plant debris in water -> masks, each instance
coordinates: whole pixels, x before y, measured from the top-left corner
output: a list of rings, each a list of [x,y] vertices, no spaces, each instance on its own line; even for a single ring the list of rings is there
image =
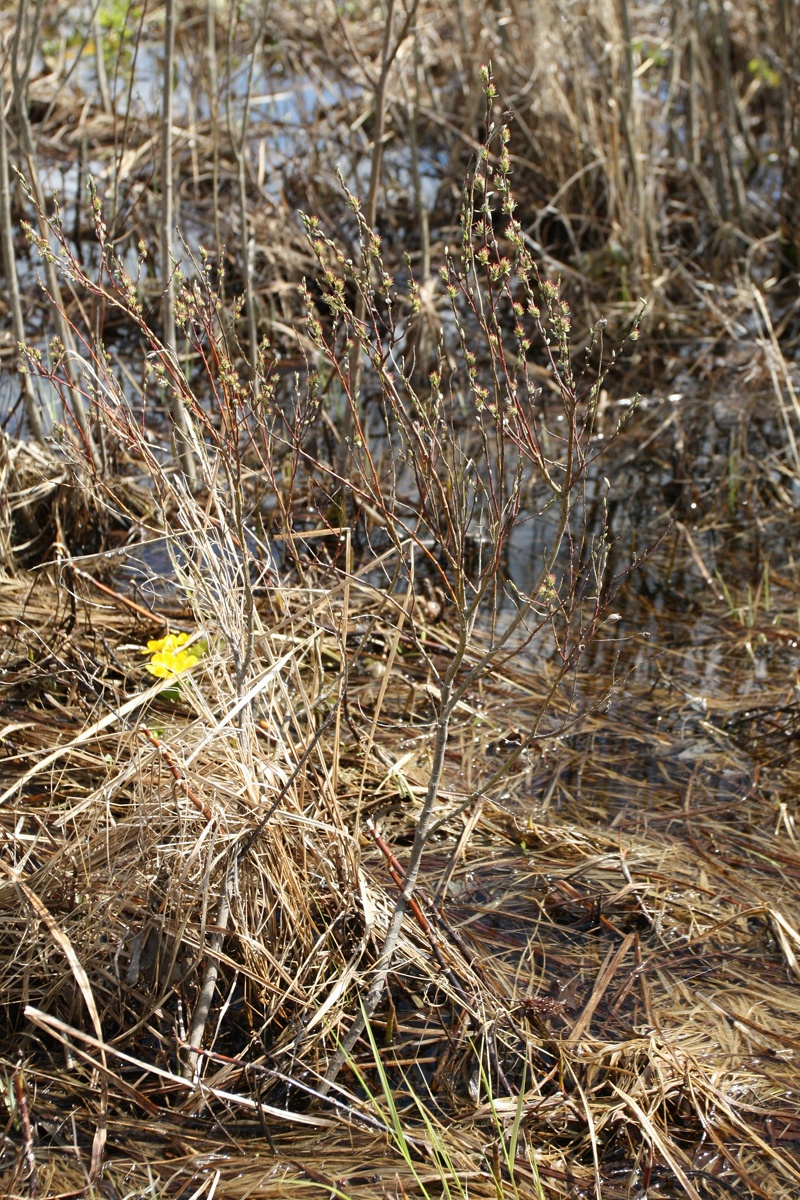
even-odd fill
[[[797,826],[800,634],[796,540],[798,480],[796,158],[788,149],[798,29],[793,8],[663,6],[417,4],[187,6],[172,49],[176,5],[53,15],[25,0],[1,19],[10,51],[1,174],[4,233],[4,249],[17,376],[0,398],[6,418],[0,449],[0,1052],[6,1125],[0,1156],[3,1195],[448,1197],[793,1198],[800,1190],[800,847]],[[59,166],[65,182],[57,209],[44,202]]]

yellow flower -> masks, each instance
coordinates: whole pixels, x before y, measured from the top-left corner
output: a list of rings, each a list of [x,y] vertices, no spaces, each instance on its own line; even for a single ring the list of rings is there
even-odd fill
[[[182,649],[190,635],[186,633],[179,634],[167,634],[164,638],[148,641],[146,648],[141,649],[143,654],[151,654],[151,660],[146,666],[148,672],[158,678],[168,678],[181,673],[194,666],[202,655],[202,650],[199,645],[187,650]]]
[[[148,641],[146,648],[141,649],[143,654],[149,653],[153,654],[163,651],[173,651],[184,645],[189,639],[190,634],[184,633],[179,634],[168,634],[164,637],[160,639]]]

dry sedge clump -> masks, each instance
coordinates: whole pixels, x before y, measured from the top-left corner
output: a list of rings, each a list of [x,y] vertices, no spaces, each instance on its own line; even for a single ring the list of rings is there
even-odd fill
[[[548,272],[511,189],[517,131],[497,113],[498,80],[485,68],[482,128],[438,281],[449,308],[431,311],[430,275],[393,262],[374,229],[392,65],[405,46],[420,44],[425,5],[389,5],[376,58],[373,153],[366,205],[345,185],[338,200],[350,248],[318,217],[305,218],[303,308],[288,384],[257,327],[253,260],[243,235],[242,300],[227,305],[221,255],[199,251],[189,279],[163,253],[161,335],[144,300],[145,252],[122,261],[109,212],[93,191],[94,256],[82,262],[58,212],[48,219],[35,186],[30,241],[41,253],[62,328],[49,351],[30,339],[25,386],[50,388],[62,415],[51,450],[2,442],[0,611],[0,1006],[0,1052],[8,1126],[0,1157],[3,1195],[449,1197],[766,1197],[790,1200],[800,1188],[797,1056],[800,855],[792,806],[797,705],[791,672],[739,688],[736,667],[770,638],[782,651],[796,631],[791,577],[743,606],[734,595],[693,649],[714,666],[699,690],[686,634],[657,660],[622,619],[633,570],[673,572],[680,544],[714,585],[696,527],[619,555],[610,518],[629,451],[622,422],[603,418],[603,390],[620,360],[599,320],[578,344],[566,291]],[[627,115],[628,159],[598,158],[616,206],[632,195],[634,259],[642,274],[657,256],[656,199],[637,170],[633,67],[611,55],[584,88],[577,76],[561,97],[599,120],[590,84],[610,88]],[[243,124],[228,120],[242,233],[248,224],[244,133],[256,56],[264,47],[266,8],[254,24]],[[142,388],[98,331],[118,320],[145,354]],[[418,123],[425,72],[418,58],[405,112]],[[739,196],[733,158],[719,180],[718,204]],[[515,46],[497,21],[496,48],[512,78]],[[703,47],[692,41],[696,94],[708,91]],[[694,116],[693,178],[700,178],[702,110]],[[464,47],[478,9],[455,6]],[[623,303],[626,346],[640,331],[634,312]],[[56,275],[80,297],[80,307],[59,300]],[[172,155],[161,146],[164,206]],[[218,141],[209,153],[216,185],[222,167]],[[523,541],[528,574],[509,568]],[[169,250],[172,218],[160,213]]]

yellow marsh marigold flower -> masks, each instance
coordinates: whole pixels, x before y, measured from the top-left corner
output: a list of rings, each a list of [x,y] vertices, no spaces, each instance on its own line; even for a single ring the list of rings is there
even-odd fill
[[[159,678],[167,678],[177,675],[193,666],[203,654],[200,646],[188,649],[182,649],[190,635],[186,633],[168,634],[160,639],[148,641],[146,648],[141,649],[143,654],[152,654],[151,660],[146,666],[149,673]]]

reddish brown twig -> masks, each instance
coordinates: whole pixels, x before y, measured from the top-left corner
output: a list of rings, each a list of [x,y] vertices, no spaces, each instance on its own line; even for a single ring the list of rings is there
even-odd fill
[[[154,623],[167,626],[167,618],[144,607],[93,577],[88,573],[76,567],[73,563],[69,563],[68,568],[75,576],[88,583],[100,592],[144,618]]]
[[[405,871],[386,842],[378,833],[374,826],[370,825],[370,831],[374,840],[384,856],[389,871],[398,888],[402,891],[405,885]],[[409,908],[423,932],[428,936],[432,936],[431,926],[416,900],[413,896],[406,897]]]
[[[159,736],[145,725],[139,725],[136,732],[144,738],[156,749],[175,780],[176,785],[180,787],[187,797],[207,820],[211,820],[213,815],[209,807],[200,799],[178,767],[169,749],[162,741]]]
[[[434,931],[428,919],[413,895],[404,897],[409,909],[427,938],[433,954],[440,968],[449,981],[463,1003],[467,1006],[471,1006],[471,1001],[462,982],[454,970],[447,962],[436,939]],[[404,891],[406,880],[405,870],[386,842],[370,822],[369,827],[371,835],[383,855],[392,878],[400,890]]]

